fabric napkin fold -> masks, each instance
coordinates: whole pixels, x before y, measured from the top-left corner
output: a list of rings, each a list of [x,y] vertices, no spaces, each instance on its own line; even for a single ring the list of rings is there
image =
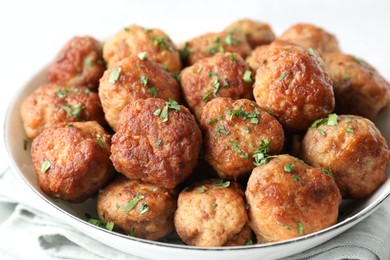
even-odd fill
[[[0,259],[76,259],[80,260],[89,259],[103,260],[108,259],[124,259],[137,260],[142,258],[129,255],[105,245],[81,233],[64,222],[48,214],[41,204],[28,193],[27,189],[9,168],[0,167],[0,190]],[[294,260],[305,259],[321,260],[326,259],[375,259],[386,260],[390,259],[390,227],[388,223],[390,215],[390,200],[386,200],[383,205],[372,215],[342,234],[331,240],[314,248],[299,254],[285,258]],[[28,250],[23,250],[28,246]]]

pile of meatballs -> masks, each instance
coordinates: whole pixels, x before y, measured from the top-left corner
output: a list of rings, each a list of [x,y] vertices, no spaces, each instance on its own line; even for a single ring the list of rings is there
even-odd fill
[[[31,142],[31,155],[39,186],[48,196],[74,203],[80,203],[91,197],[96,198],[97,218],[91,218],[88,222],[131,236],[152,240],[161,240],[176,233],[184,244],[207,247],[250,245],[284,240],[306,235],[326,228],[336,223],[342,199],[364,199],[371,195],[387,178],[386,170],[390,155],[386,141],[371,120],[390,103],[390,85],[375,69],[362,59],[342,52],[334,35],[311,24],[296,24],[277,38],[267,23],[245,19],[233,23],[221,32],[201,35],[176,46],[162,30],[133,25],[123,28],[103,45],[91,36],[75,37],[65,44],[48,68],[46,83],[35,90],[21,105],[21,116],[27,137]]]

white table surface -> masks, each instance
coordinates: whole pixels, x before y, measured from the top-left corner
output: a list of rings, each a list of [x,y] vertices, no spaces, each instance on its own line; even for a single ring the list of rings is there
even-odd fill
[[[362,57],[379,70],[390,81],[390,0],[330,0],[324,1],[302,0],[298,1],[286,0],[281,1],[269,0],[265,1],[243,0],[234,1],[224,0],[169,1],[157,0],[141,0],[137,1],[113,0],[108,1],[94,0],[69,0],[65,1],[43,0],[1,0],[0,5],[0,90],[0,118],[2,123],[8,103],[20,87],[39,69],[48,64],[65,42],[73,36],[89,34],[99,39],[106,39],[127,25],[135,23],[147,27],[161,28],[169,34],[174,41],[184,41],[192,36],[211,31],[220,31],[228,24],[240,18],[254,18],[271,24],[277,34],[281,33],[292,25],[299,22],[309,22],[324,28],[337,36],[343,51]],[[3,143],[1,145],[0,158],[4,157]],[[28,250],[28,245],[24,245],[22,250]],[[2,137],[3,126],[0,132]]]

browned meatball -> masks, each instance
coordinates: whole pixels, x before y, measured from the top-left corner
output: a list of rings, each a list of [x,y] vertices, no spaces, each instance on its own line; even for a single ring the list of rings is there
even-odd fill
[[[175,100],[180,100],[180,88],[177,82],[172,75],[163,69],[161,65],[153,61],[147,59],[143,60],[136,56],[131,56],[120,61],[105,72],[100,82],[99,93],[106,120],[115,131],[117,128],[117,123],[121,110],[128,104],[133,104],[137,99],[144,98],[157,97],[168,101],[170,97]]]
[[[113,136],[111,152],[112,151],[111,159],[117,171],[132,179],[138,179],[168,188],[173,188],[186,179],[192,172],[197,163],[197,159],[201,149],[202,137],[194,117],[186,107],[178,105],[175,101],[171,100],[167,102],[157,98],[151,98],[147,99],[140,99],[127,106],[122,110],[118,124],[118,132]]]
[[[252,230],[248,224],[246,224],[242,229],[240,232],[233,236],[224,244],[221,246],[236,246],[249,245],[253,244],[252,235]]]
[[[358,199],[367,197],[371,194],[387,179],[386,168],[390,157],[390,153],[386,141],[379,131],[371,121],[358,116],[349,115],[337,116],[333,114],[326,119],[320,120],[313,124],[313,127],[309,128],[303,140],[302,147],[302,158],[308,163],[314,167],[322,167],[324,171],[332,172],[343,198],[349,198]]]
[[[103,48],[103,55],[109,66],[113,66],[113,64],[131,55],[137,55],[146,56],[146,58],[161,64],[171,71],[176,73],[180,71],[181,67],[180,55],[171,39],[162,30],[156,29],[146,29],[137,25],[132,25],[127,27],[126,27],[120,31],[110,40],[106,42]]]
[[[99,217],[102,222],[114,222],[114,228],[118,231],[131,236],[152,240],[157,240],[171,233],[174,229],[173,218],[176,207],[176,193],[172,190],[164,188],[137,180],[132,180],[128,179],[123,176],[119,176],[99,193],[97,200],[97,212]]]
[[[315,50],[321,54],[332,52],[340,52],[339,44],[335,36],[321,28],[318,27],[311,24],[296,24],[283,33],[279,38],[279,39],[291,42],[299,45],[305,48],[311,48]]]
[[[110,154],[110,137],[100,125],[94,121],[87,122],[59,123],[47,129],[34,139],[32,143],[31,152],[32,159],[39,186],[48,196],[65,200],[75,203],[82,202],[94,194],[103,186],[107,183],[114,173],[114,169],[109,158]]]
[[[21,116],[27,137],[31,140],[44,130],[56,123],[64,122],[85,121],[91,121],[95,120],[103,126],[106,124],[104,118],[103,110],[102,110],[99,98],[97,93],[91,91],[85,87],[74,87],[53,83],[49,83],[41,86],[37,89],[28,97],[24,101],[21,106]]]
[[[93,90],[98,88],[99,81],[105,69],[105,62],[102,56],[102,48],[101,43],[89,36],[82,37],[74,37],[68,42],[64,46],[57,55],[49,67],[47,77],[50,82],[64,84],[72,86],[85,86]]]
[[[341,196],[336,184],[332,177],[318,169],[310,167],[298,159],[288,155],[280,155],[273,159],[268,163],[254,169],[249,179],[246,191],[246,198],[249,205],[249,223],[256,235],[259,243],[271,242],[284,240],[312,233],[326,228],[336,223],[338,215],[338,208],[341,202]]]
[[[234,100],[227,98],[218,98],[207,103],[203,111],[201,119],[201,125],[204,135],[205,150],[206,148],[205,158],[213,167],[217,171],[219,176],[224,179],[236,179],[240,176],[251,171],[259,162],[256,158],[260,148],[267,143],[267,152],[270,154],[276,154],[280,152],[283,146],[284,138],[283,128],[277,120],[271,115],[256,105],[254,101],[244,99]]]
[[[256,78],[254,86],[254,96],[258,105],[263,108],[271,111],[287,131],[294,132],[305,131],[311,122],[332,112],[334,108],[335,104],[333,89],[329,76],[323,65],[322,61],[312,49],[305,49],[298,46],[289,45],[291,46],[275,46],[269,49],[269,56],[256,72]]]
[[[191,188],[183,190],[180,194],[178,200],[177,209],[175,213],[174,222],[177,233],[186,244],[200,246],[221,246],[227,243],[234,237],[241,232],[247,222],[248,218],[245,207],[244,194],[238,184],[233,182],[224,182],[218,178],[213,180],[202,182],[195,185]],[[242,240],[246,242],[252,238],[250,236]]]
[[[213,56],[218,53],[222,53],[226,52],[237,53],[244,58],[250,53],[251,49],[243,33],[236,31],[232,32],[209,33],[196,37],[185,43],[184,49],[181,52],[186,54],[184,58],[188,66],[197,62],[202,59]]]
[[[206,58],[181,71],[181,85],[184,97],[188,105],[199,121],[204,105],[215,97],[227,97],[235,99],[243,98],[252,99],[253,74],[242,58],[238,55],[234,53],[221,53],[212,57]]]
[[[362,116],[368,118],[373,119],[379,111],[389,105],[390,101],[390,84],[371,66],[366,62],[354,56],[337,53],[331,53],[324,56],[324,59],[329,71],[330,76],[333,82],[334,91],[336,102],[335,112],[342,114],[353,114]]]
[[[228,26],[225,30],[227,32],[232,32],[238,30],[244,33],[249,44],[251,48],[255,48],[260,45],[268,44],[275,40],[275,35],[272,30],[270,26],[266,23],[261,22],[249,19],[243,19],[235,22]]]

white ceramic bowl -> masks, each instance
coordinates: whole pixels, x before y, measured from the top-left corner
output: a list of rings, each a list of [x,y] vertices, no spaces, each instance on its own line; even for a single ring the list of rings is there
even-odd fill
[[[365,200],[344,202],[340,209],[340,216],[337,224],[321,231],[297,238],[281,242],[247,246],[233,247],[203,248],[167,243],[150,241],[126,236],[97,227],[85,221],[85,214],[95,215],[95,201],[90,199],[81,204],[72,204],[47,197],[39,188],[33,168],[29,149],[24,150],[23,143],[26,138],[20,117],[20,106],[24,99],[29,95],[40,85],[45,82],[45,69],[41,69],[17,94],[9,106],[5,119],[4,126],[5,143],[9,158],[10,164],[15,172],[24,180],[24,184],[34,191],[41,202],[53,208],[64,221],[89,236],[118,250],[137,256],[158,259],[225,259],[225,260],[242,258],[257,259],[273,259],[288,256],[309,249],[330,239],[345,231],[373,213],[390,193],[390,178],[374,193]],[[377,117],[375,122],[389,144],[390,138],[390,109],[388,108]],[[386,172],[390,175],[390,169]]]

